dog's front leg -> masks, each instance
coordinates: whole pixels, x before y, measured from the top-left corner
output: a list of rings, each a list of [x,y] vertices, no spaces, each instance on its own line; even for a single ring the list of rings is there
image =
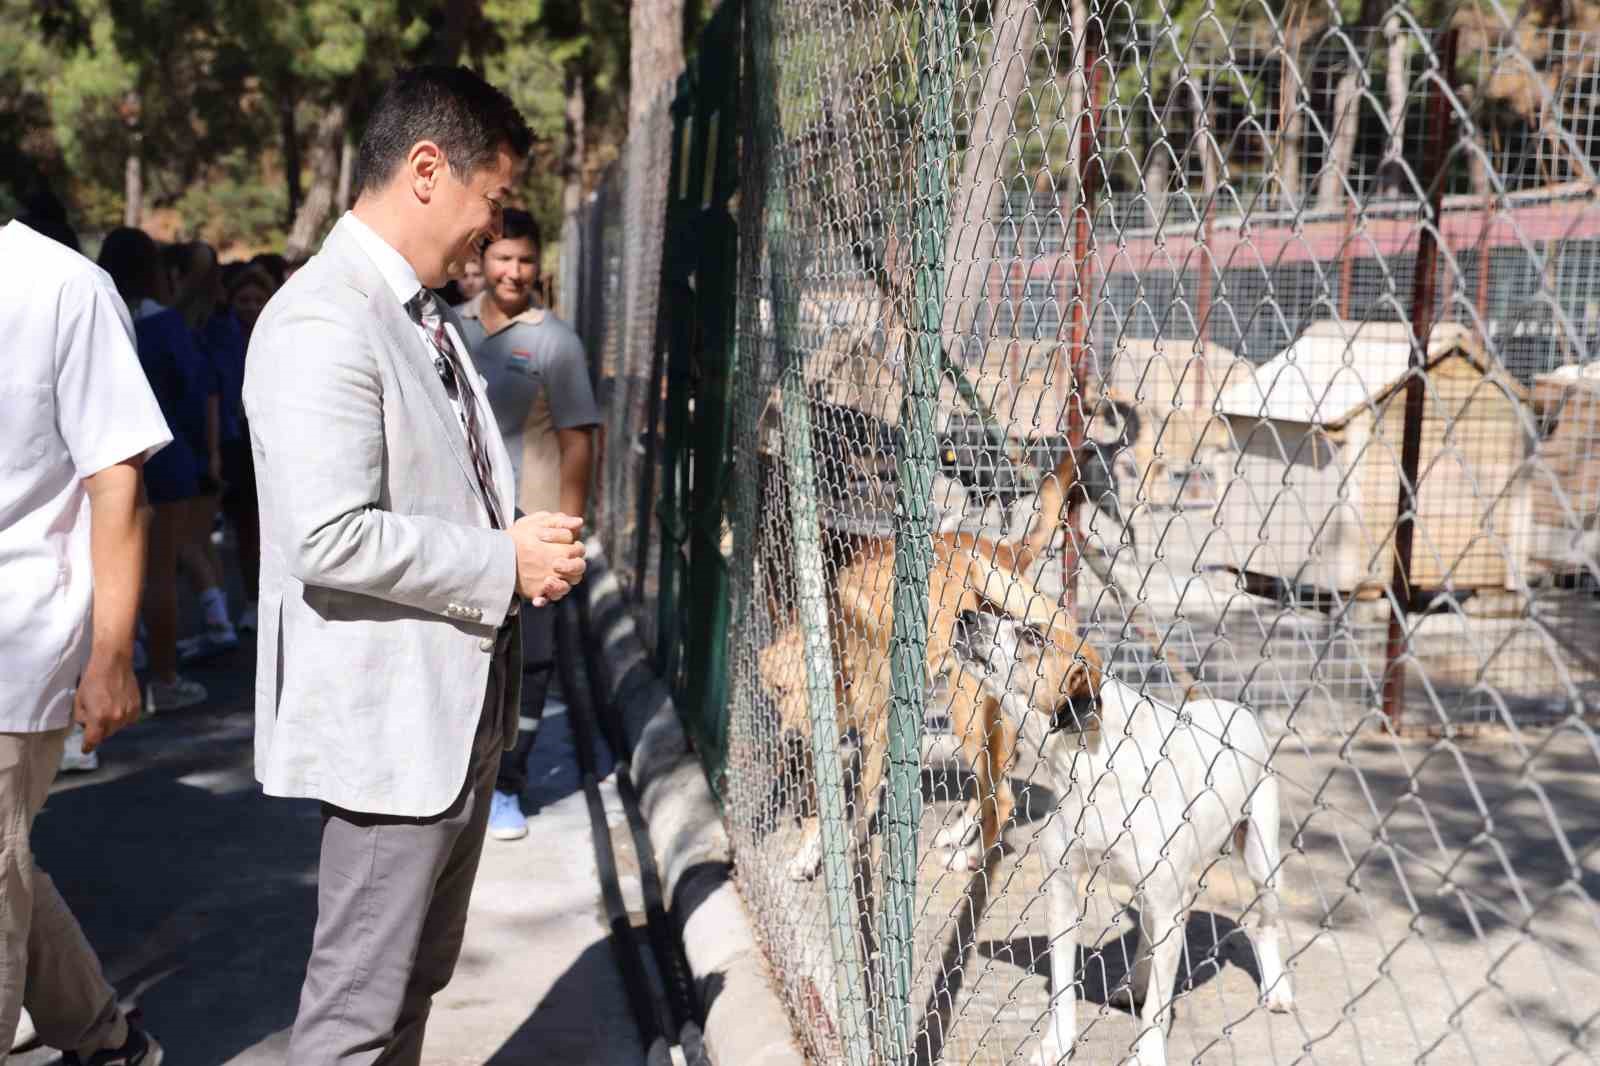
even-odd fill
[[[1056,1066],[1072,1052],[1076,1034],[1078,900],[1075,872],[1068,866],[1064,831],[1052,824],[1040,839],[1046,880],[1051,989],[1045,1032],[1041,1035],[1038,1059],[1040,1066]]]

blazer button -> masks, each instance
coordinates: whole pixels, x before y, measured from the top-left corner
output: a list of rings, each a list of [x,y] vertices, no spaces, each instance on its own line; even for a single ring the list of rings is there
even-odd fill
[[[481,638],[479,644],[480,650],[487,652],[491,652],[495,649],[496,641],[492,638]]]

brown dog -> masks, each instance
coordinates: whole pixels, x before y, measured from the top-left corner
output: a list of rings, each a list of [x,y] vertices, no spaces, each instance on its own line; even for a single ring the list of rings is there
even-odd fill
[[[961,667],[950,646],[963,612],[977,610],[1006,615],[1038,631],[1045,640],[1044,668],[1036,682],[1060,689],[1060,697],[1092,691],[1100,672],[1100,657],[1079,639],[1066,614],[1036,588],[1027,573],[1065,521],[1067,494],[1077,472],[1070,451],[1046,479],[1030,526],[1013,542],[967,533],[946,533],[933,536],[934,561],[929,576],[927,676],[931,690],[947,692],[949,719],[977,779],[977,794],[968,801],[965,820],[942,831],[935,840],[951,865],[977,870],[992,853],[1015,807],[1006,773],[1015,749],[1016,731],[985,686]],[[839,737],[855,727],[862,744],[861,794],[867,805],[857,831],[863,837],[876,809],[886,756],[890,688],[889,653],[893,620],[893,539],[878,538],[865,541],[835,580],[828,609],[835,670],[834,704]],[[758,668],[769,695],[775,700],[782,729],[810,738],[811,724],[805,681],[803,633],[793,622],[759,655]],[[821,860],[820,832],[815,815],[805,817],[801,843],[788,871],[796,880],[814,877]],[[972,843],[962,848],[975,821],[980,829]]]

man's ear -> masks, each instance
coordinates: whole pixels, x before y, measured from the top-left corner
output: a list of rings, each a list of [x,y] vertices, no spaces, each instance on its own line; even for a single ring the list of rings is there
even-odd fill
[[[422,140],[413,145],[406,158],[406,172],[414,195],[422,202],[430,202],[439,184],[444,180],[448,164],[442,151],[436,143],[429,140]]]

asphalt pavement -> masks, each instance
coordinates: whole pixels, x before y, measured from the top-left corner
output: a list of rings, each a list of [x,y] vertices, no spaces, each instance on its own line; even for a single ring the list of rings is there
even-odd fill
[[[187,672],[212,692],[206,706],[146,719],[104,746],[100,771],[59,778],[32,834],[35,853],[79,918],[119,993],[167,1048],[167,1066],[282,1066],[314,924],[319,815],[316,803],[265,798],[253,778],[252,643]],[[511,843],[487,840],[456,977],[434,1005],[424,1056],[426,1066],[557,1063],[579,1066],[634,1066],[644,1059],[609,946],[585,806],[564,707],[548,712],[533,754],[526,806],[532,813],[529,838]],[[636,865],[611,777],[602,787],[630,910],[638,911]],[[13,1066],[44,1066],[59,1060],[54,1051],[35,1049],[10,1056]]]

